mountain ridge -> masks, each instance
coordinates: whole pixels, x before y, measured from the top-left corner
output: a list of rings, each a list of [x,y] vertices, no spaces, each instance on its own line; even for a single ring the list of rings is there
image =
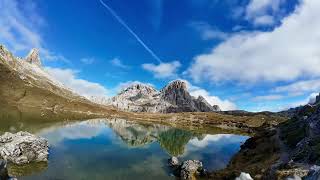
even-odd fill
[[[0,45],[0,99],[2,102],[11,106],[22,107],[36,107],[41,109],[39,110],[48,109],[54,112],[63,111],[71,111],[79,113],[104,113],[113,108],[105,106],[96,104],[77,94],[50,76],[41,65],[42,64],[39,55],[39,51],[36,49],[32,49],[26,58],[20,58],[16,57],[2,45]]]
[[[181,80],[174,80],[168,84],[163,88],[159,91],[150,85],[145,84],[141,83],[136,83],[124,89],[117,95],[111,98],[109,104],[112,105],[121,110],[132,112],[140,112],[163,113],[191,112],[213,112],[220,111],[220,107],[216,105],[212,106],[206,101],[204,97],[200,96],[197,98],[191,96],[188,90],[186,81]]]

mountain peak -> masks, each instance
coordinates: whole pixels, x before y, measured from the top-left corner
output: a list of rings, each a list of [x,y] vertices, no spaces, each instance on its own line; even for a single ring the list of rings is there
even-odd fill
[[[42,65],[39,55],[39,50],[35,48],[31,49],[31,50],[25,59],[25,60],[31,64],[34,64],[40,67],[41,67],[41,63]]]
[[[156,92],[156,88],[155,90],[151,85],[140,83],[135,83],[133,84],[122,90],[123,91],[119,94],[122,94],[126,92],[134,92],[132,91],[140,92],[148,94]]]
[[[187,83],[185,81],[181,80],[175,80],[171,82],[166,86],[164,87],[162,91],[167,91],[167,90],[171,91],[173,89],[178,89],[187,90]]]

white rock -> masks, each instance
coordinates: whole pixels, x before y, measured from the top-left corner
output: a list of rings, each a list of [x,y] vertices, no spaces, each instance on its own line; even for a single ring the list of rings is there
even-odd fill
[[[189,179],[193,179],[195,176],[195,175],[200,173],[203,169],[203,167],[202,162],[201,162],[197,160],[187,160],[182,163],[181,168],[180,175],[181,179],[185,179],[185,180]]]
[[[240,176],[235,179],[236,180],[253,180],[253,179],[250,175],[250,174],[243,172],[241,172]]]
[[[8,132],[1,136],[0,137],[0,155],[2,158],[15,164],[24,164],[32,162],[36,162],[47,161],[48,157],[48,143],[46,139],[36,136],[27,132],[19,132],[15,134],[9,133]]]
[[[178,158],[173,156],[173,158],[172,156],[169,160],[168,158],[168,162],[169,166],[175,166],[179,165],[179,161]]]

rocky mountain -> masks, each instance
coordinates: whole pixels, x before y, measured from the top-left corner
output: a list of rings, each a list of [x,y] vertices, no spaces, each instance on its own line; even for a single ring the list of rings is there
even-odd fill
[[[187,83],[181,80],[175,80],[164,87],[161,91],[157,91],[156,89],[149,85],[143,84],[134,84],[121,91],[118,95],[112,98],[109,103],[117,108],[125,111],[138,112],[166,113],[181,112],[205,112],[220,111],[220,107],[216,105],[212,106],[201,96],[197,98],[191,96],[187,89]]]
[[[11,53],[2,45],[0,45],[0,97],[1,105],[7,105],[19,107],[37,107],[40,109],[49,109],[55,112],[60,111],[87,112],[104,112],[107,108],[93,103],[87,99],[75,93],[53,78],[45,71],[41,64],[42,64],[39,56],[39,51],[36,49],[32,49],[26,58],[20,58],[16,57]]]
[[[320,165],[320,94],[316,97],[316,101],[312,104],[308,104],[297,109],[291,119],[286,122],[280,127],[281,133],[281,137],[288,146],[290,150],[290,155],[292,159],[296,162],[300,162]]]

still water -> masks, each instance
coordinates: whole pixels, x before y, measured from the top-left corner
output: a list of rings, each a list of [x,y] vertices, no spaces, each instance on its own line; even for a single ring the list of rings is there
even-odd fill
[[[25,166],[9,166],[9,172],[20,179],[25,180],[50,179],[54,180],[93,179],[111,179],[115,180],[138,179],[176,179],[170,175],[170,171],[167,165],[167,159],[171,156],[178,156],[180,160],[197,159],[203,162],[205,168],[209,170],[217,170],[225,167],[233,155],[239,151],[241,144],[249,137],[232,134],[223,134],[223,132],[216,134],[204,134],[194,131],[189,131],[162,125],[150,124],[145,124],[129,121],[122,119],[98,119],[82,121],[74,121],[49,123],[45,121],[37,123],[33,121],[28,122],[24,121],[4,121],[2,116],[2,121],[0,131],[0,135],[5,131],[16,131],[25,130],[47,138],[50,145],[49,163],[38,163]]]

